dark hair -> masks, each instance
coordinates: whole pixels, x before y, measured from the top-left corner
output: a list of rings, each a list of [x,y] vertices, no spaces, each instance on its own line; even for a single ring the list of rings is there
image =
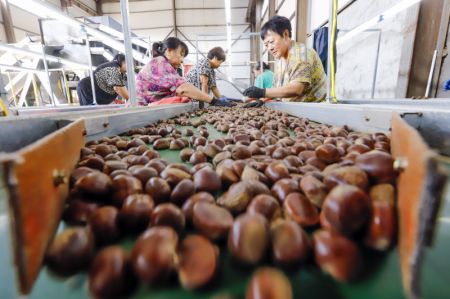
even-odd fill
[[[164,54],[167,49],[171,49],[174,50],[180,47],[184,50],[184,57],[188,56],[189,50],[187,46],[184,42],[179,39],[175,37],[170,37],[161,42],[157,42],[153,43],[152,48],[152,57],[164,56]]]
[[[261,68],[261,63],[259,62],[257,62],[254,68],[256,70],[260,70]],[[262,63],[263,65],[263,70],[267,70],[269,69],[269,65],[264,62]]]
[[[119,66],[122,66],[123,63],[125,63],[125,55],[123,54],[119,54],[115,55],[112,61],[116,62]]]
[[[221,61],[225,61],[226,59],[226,54],[222,47],[214,47],[208,52],[207,57],[209,59],[214,59],[214,57]]]
[[[261,31],[261,39],[264,39],[267,34],[269,30],[273,32],[278,33],[281,37],[286,29],[289,33],[289,37],[292,37],[292,28],[291,23],[288,18],[281,16],[276,15],[273,17],[262,26]]]

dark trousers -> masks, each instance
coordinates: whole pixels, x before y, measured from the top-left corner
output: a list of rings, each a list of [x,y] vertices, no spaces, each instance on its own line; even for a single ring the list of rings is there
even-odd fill
[[[91,84],[90,77],[85,77],[78,83],[77,88],[77,93],[80,105],[82,106],[89,105],[94,105],[93,98],[92,89]]]

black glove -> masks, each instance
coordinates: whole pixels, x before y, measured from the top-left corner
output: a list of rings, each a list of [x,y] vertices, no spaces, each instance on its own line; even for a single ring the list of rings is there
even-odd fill
[[[265,96],[265,91],[267,90],[253,86],[252,86],[248,88],[243,92],[244,96],[246,96],[250,98],[255,98],[257,99],[266,97]]]
[[[257,99],[257,100],[251,102],[244,105],[243,108],[256,108],[260,107],[264,105],[264,102],[260,100]]]
[[[216,106],[229,107],[235,106],[237,104],[228,101],[227,99],[222,97],[218,99],[217,99],[214,97],[210,103],[210,105]]]

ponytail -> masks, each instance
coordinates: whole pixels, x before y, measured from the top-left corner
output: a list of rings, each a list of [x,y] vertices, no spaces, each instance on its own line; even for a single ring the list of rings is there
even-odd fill
[[[122,66],[123,63],[125,63],[125,55],[123,54],[119,54],[115,55],[112,61],[117,63],[120,66]]]
[[[160,56],[164,56],[165,50],[170,49],[174,50],[178,48],[178,47],[182,47],[184,54],[185,58],[188,55],[189,51],[187,46],[184,42],[179,39],[175,37],[170,37],[161,42],[157,42],[153,43],[152,48],[152,57],[154,58]]]

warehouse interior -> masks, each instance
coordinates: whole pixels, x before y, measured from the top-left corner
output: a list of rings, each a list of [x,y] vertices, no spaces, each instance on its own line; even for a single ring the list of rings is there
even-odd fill
[[[0,253],[0,298],[206,298],[210,299],[373,298],[450,298],[450,260],[446,257],[450,246],[450,10],[449,0],[12,0],[0,0]]]

